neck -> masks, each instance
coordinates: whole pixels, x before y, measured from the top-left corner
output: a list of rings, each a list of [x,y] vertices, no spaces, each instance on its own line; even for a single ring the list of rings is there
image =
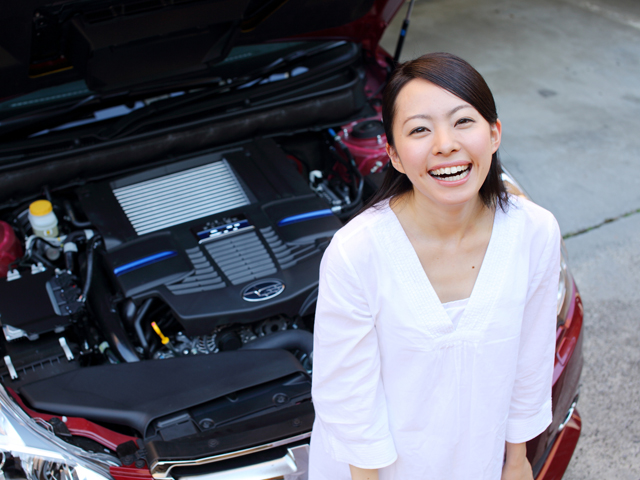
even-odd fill
[[[458,205],[448,205],[436,204],[426,197],[414,191],[410,191],[392,203],[392,208],[397,212],[402,212],[410,221],[416,230],[433,238],[449,242],[459,242],[466,236],[477,231],[480,225],[484,224],[483,220],[493,217],[492,210],[486,207],[479,195],[474,200]]]

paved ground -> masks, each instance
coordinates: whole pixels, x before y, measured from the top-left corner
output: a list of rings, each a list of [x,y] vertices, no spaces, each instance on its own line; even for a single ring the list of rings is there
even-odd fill
[[[482,0],[417,0],[402,61],[430,51],[450,51],[470,61],[486,78],[495,95],[504,133],[501,150],[503,162],[537,202],[554,212],[567,239],[571,267],[583,297],[585,308],[585,362],[580,410],[583,416],[584,431],[564,480],[640,480],[640,269],[640,159],[640,3],[632,0]],[[404,8],[383,39],[383,46],[393,53]]]

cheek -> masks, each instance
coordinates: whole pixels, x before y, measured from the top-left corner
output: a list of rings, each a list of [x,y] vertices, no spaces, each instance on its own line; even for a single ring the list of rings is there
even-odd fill
[[[429,153],[428,147],[425,142],[406,142],[401,148],[398,153],[405,167],[414,169],[418,168],[422,168],[427,164]]]
[[[489,170],[492,161],[493,151],[493,144],[487,141],[487,139],[483,137],[475,139],[469,146],[473,151],[473,155],[476,159],[476,161],[483,170]]]

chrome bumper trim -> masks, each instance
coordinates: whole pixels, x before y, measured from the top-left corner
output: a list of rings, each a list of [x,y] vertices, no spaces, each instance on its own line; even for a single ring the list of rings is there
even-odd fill
[[[568,410],[565,418],[562,423],[558,426],[558,432],[561,432],[571,419],[576,408],[579,397],[579,393],[574,399],[571,404]]]
[[[181,476],[179,480],[260,480],[285,479],[307,477],[309,445],[302,445],[293,448],[289,448],[287,453],[284,457],[270,461],[221,472],[191,476]]]
[[[198,459],[194,460],[172,461],[162,461],[154,463],[150,467],[151,473],[155,480],[174,480],[171,471],[174,467],[183,467],[204,465],[255,453],[273,448],[290,444],[305,439],[310,438],[312,432],[307,432],[296,436],[246,449]],[[285,474],[267,476],[271,464],[278,463],[274,468],[291,468],[290,463],[291,461],[297,469],[296,457],[304,453],[300,450],[296,450],[297,446],[289,449],[288,454],[284,457],[275,461],[225,472],[221,472],[209,475],[207,474],[181,478],[192,480],[233,480],[240,479],[245,480],[254,479],[258,480],[276,478]],[[265,468],[264,473],[265,477],[248,476],[246,471],[243,472],[244,476],[228,476],[242,471],[246,468],[252,468],[257,467]],[[261,474],[262,470],[259,469],[252,472]],[[298,472],[294,470],[291,472],[287,472],[286,474]]]

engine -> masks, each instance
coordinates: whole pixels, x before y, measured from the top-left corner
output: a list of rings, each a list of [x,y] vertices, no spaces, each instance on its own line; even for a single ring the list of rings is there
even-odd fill
[[[321,170],[306,166],[302,176],[300,164],[274,141],[261,139],[230,149],[203,152],[139,171],[80,186],[73,191],[73,208],[69,199],[53,203],[65,205],[61,217],[71,223],[70,232],[61,232],[57,238],[29,235],[26,210],[14,220],[24,231],[26,257],[13,263],[5,281],[0,282],[0,313],[5,340],[1,373],[21,385],[84,365],[211,354],[243,348],[286,348],[295,353],[310,372],[312,316],[317,294],[317,274],[323,251],[342,222],[335,214],[357,194],[336,174],[330,183]],[[18,303],[10,299],[24,298],[28,291],[32,301]],[[32,343],[37,341],[41,354],[34,358]]]
[[[104,267],[119,292],[136,305],[147,305],[148,300],[167,307],[163,318],[170,316],[176,319],[180,331],[173,350],[162,355],[176,355],[179,351],[207,353],[237,348],[259,336],[297,326],[286,320],[306,316],[314,303],[318,269],[323,250],[341,223],[323,199],[316,195],[273,141],[257,141],[238,149],[209,153],[113,181],[85,186],[78,193],[83,210],[92,224],[97,226],[105,243]],[[156,332],[138,332],[140,343],[145,346],[144,334],[160,335],[160,322],[156,322]],[[229,325],[237,326],[232,332],[224,328]]]
[[[8,212],[5,207],[0,222],[0,267],[6,268],[6,280],[0,277],[0,321],[2,325],[0,379],[33,410],[83,418],[142,437],[156,459],[176,457],[174,439],[190,443],[221,434],[222,430],[255,431],[258,416],[268,438],[311,428],[314,412],[310,401],[314,318],[320,260],[335,231],[362,205],[364,180],[348,147],[333,131],[305,133],[274,139],[259,139],[228,148],[204,151],[70,187],[43,192],[48,201],[31,199]],[[237,449],[256,440],[239,433]],[[376,151],[384,152],[378,141]]]

